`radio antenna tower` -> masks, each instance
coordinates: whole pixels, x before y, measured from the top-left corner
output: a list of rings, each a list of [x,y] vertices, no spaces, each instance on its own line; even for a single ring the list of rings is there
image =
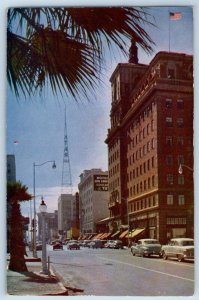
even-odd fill
[[[61,185],[62,189],[62,193],[72,193],[72,180],[70,163],[68,145],[67,129],[66,116],[66,104],[65,107],[65,114],[64,131],[64,151],[63,158],[62,175],[62,183]]]

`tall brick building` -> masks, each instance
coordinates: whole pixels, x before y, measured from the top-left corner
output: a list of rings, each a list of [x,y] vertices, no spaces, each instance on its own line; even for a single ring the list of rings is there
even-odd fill
[[[193,181],[193,127],[193,56],[184,54],[168,52],[158,52],[149,65],[138,64],[136,44],[132,44],[130,51],[130,59],[128,63],[119,63],[110,79],[112,90],[112,104],[110,116],[111,124],[106,141],[108,147],[109,169],[109,208],[110,212],[109,229],[119,229],[121,225],[129,223],[131,230],[141,228],[144,237],[157,238],[164,244],[170,237],[181,236],[193,237],[194,229],[193,212],[194,208]],[[180,163],[184,166],[182,175],[178,172]]]

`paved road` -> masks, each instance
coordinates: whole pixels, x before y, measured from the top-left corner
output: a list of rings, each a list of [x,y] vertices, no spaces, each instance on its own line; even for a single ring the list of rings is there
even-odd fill
[[[108,296],[191,296],[194,292],[194,263],[186,262],[179,263],[175,260],[166,260],[156,257],[146,258],[133,256],[128,249],[123,250],[105,249],[91,249],[83,248],[80,250],[67,250],[65,246],[63,251],[52,251],[52,247],[48,247],[48,252],[52,265],[65,281],[65,285],[78,288],[84,290],[83,295]]]

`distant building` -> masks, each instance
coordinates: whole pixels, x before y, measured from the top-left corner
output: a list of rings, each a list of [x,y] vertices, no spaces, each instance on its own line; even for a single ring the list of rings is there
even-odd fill
[[[58,211],[56,210],[52,213],[46,213],[45,217],[46,227],[46,239],[49,240],[53,240],[57,238],[58,236]],[[41,240],[42,240],[42,217],[41,213],[39,213],[37,214],[38,218],[38,239]]]
[[[109,216],[108,203],[108,172],[100,169],[92,169],[90,170],[85,170],[80,176],[80,182],[78,185],[79,190],[80,216],[80,232],[84,234],[85,233],[96,233],[96,222],[108,216]]]
[[[8,156],[7,154],[7,182],[15,182],[16,180],[16,168],[15,159],[15,155],[13,155],[9,154]]]
[[[74,222],[76,217],[75,207],[75,196],[71,194],[61,194],[58,200],[58,229],[59,233],[63,235],[65,233],[69,230],[70,230]]]
[[[137,59],[128,63],[119,63],[110,78],[112,89],[112,103],[110,115],[111,127],[108,131],[106,142],[108,146],[109,172],[109,203],[110,217],[108,221],[110,229],[119,229],[121,225],[129,223],[131,230],[143,228],[143,235],[150,238],[158,238],[163,244],[171,237],[182,236],[193,237],[194,229],[194,223],[193,166],[193,56],[184,54],[168,52],[158,52],[149,65],[139,64]],[[184,165],[182,175],[178,171],[180,164]]]

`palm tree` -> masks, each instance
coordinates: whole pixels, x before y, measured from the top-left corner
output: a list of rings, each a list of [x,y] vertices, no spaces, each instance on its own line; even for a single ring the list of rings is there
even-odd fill
[[[104,60],[104,51],[107,47],[111,53],[114,46],[127,55],[127,44],[131,39],[142,47],[148,53],[152,52],[152,48],[153,42],[145,30],[144,25],[154,25],[150,20],[150,14],[142,8],[122,7],[90,8],[92,7],[78,8],[48,8],[12,8],[8,10],[7,45],[7,77],[10,88],[18,98],[21,92],[26,96],[32,96],[35,92],[43,90],[49,83],[54,94],[61,93],[71,94],[76,99],[83,95],[87,97],[88,93],[94,90],[100,79],[100,73],[102,70],[102,64]]]
[[[10,257],[9,268],[11,270],[20,272],[27,271],[27,267],[26,267],[24,255],[25,255],[25,245],[23,235],[23,225],[22,220],[23,218],[21,214],[20,207],[20,202],[29,200],[33,197],[27,192],[28,188],[19,181],[17,182],[11,182],[7,184],[7,201],[9,208],[10,212],[8,216],[8,223],[10,235],[9,240]]]

